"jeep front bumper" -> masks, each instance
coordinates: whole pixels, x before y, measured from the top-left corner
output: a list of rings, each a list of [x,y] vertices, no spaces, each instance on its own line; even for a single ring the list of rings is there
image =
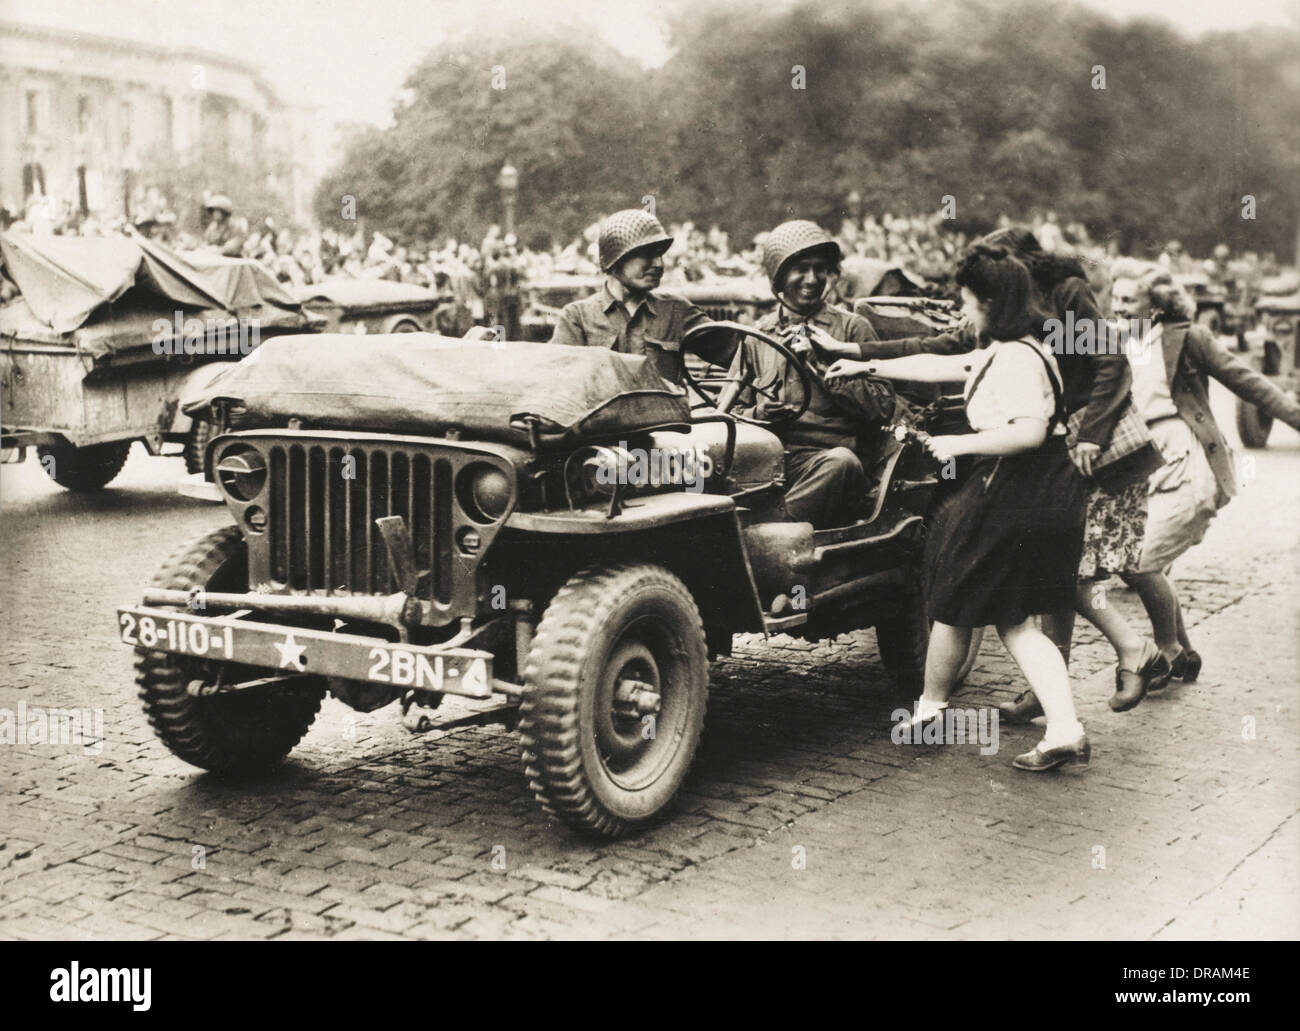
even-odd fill
[[[492,653],[470,648],[400,644],[377,638],[256,622],[233,617],[209,617],[144,605],[118,608],[120,640],[136,648],[269,669],[281,674],[307,674],[386,685],[398,688],[487,699],[502,688],[494,687]]]

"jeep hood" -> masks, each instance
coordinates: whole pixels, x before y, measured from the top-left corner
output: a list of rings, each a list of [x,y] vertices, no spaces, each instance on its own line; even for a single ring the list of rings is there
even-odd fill
[[[227,405],[232,429],[280,427],[297,418],[305,428],[439,435],[454,431],[464,438],[529,446],[529,422],[536,427],[538,444],[570,444],[579,440],[689,424],[690,415],[686,392],[662,380],[644,357],[619,354],[603,348],[515,342],[498,343],[410,333],[386,335],[327,334],[308,338],[282,337],[269,340],[194,396],[183,399],[183,411],[192,416],[212,418],[214,405]]]

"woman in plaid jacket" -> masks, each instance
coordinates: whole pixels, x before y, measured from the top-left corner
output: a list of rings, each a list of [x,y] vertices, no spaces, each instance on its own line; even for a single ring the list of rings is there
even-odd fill
[[[1173,561],[1202,539],[1213,516],[1239,491],[1232,451],[1213,417],[1208,400],[1208,381],[1211,377],[1262,411],[1300,431],[1300,405],[1263,376],[1234,358],[1205,327],[1190,323],[1196,308],[1167,270],[1156,269],[1138,278],[1118,278],[1113,287],[1113,302],[1120,317],[1153,320],[1153,329],[1129,348],[1135,402],[1167,463],[1148,480],[1149,510],[1141,558],[1134,573],[1120,573],[1136,589],[1144,582],[1155,584],[1155,591],[1138,591],[1153,625],[1162,674],[1150,684],[1151,691],[1163,688],[1172,677],[1192,682],[1200,674],[1201,658],[1190,643],[1176,591],[1167,573]],[[1094,620],[1108,637],[1138,639],[1113,606],[1102,606]]]

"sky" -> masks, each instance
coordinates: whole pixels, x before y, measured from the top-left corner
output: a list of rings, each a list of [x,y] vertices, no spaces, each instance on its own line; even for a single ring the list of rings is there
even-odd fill
[[[664,0],[350,0],[0,0],[0,19],[148,40],[165,45],[197,46],[243,56],[259,64],[284,100],[319,106],[324,122],[387,122],[394,98],[408,71],[440,41],[486,21],[503,27],[527,21],[564,19],[590,26],[616,47],[647,66],[660,65],[671,55],[659,22]],[[1188,35],[1255,25],[1294,25],[1300,22],[1300,0],[1079,0],[1083,5],[1121,19],[1134,16],[1163,18]],[[750,0],[750,6],[787,6],[794,0]],[[665,0],[678,9],[696,0]],[[909,0],[879,0],[892,5]]]

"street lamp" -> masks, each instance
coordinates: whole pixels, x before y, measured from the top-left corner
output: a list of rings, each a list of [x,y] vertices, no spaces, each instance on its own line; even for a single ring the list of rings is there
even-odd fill
[[[504,214],[504,233],[509,234],[515,234],[515,202],[519,178],[517,170],[507,161],[500,170],[498,181],[498,185],[501,191]]]

